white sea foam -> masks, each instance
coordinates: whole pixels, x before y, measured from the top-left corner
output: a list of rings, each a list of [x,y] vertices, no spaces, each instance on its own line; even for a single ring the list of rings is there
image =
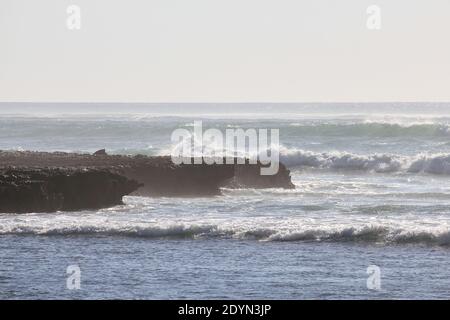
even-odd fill
[[[260,241],[362,242],[385,244],[399,244],[412,243],[446,246],[450,245],[450,224],[446,216],[449,208],[436,202],[432,207],[428,205],[421,206],[405,203],[401,200],[381,208],[378,199],[370,205],[366,203],[362,208],[358,201],[353,205],[346,199],[344,207],[331,203],[323,196],[319,200],[303,198],[299,203],[297,194],[292,194],[281,199],[275,191],[271,197],[267,194],[250,194],[240,195],[236,193],[217,198],[213,201],[209,199],[157,198],[125,197],[126,205],[97,211],[76,213],[64,212],[45,214],[0,214],[0,235],[20,235],[63,236],[72,235],[138,237],[154,239],[218,239]]]
[[[440,228],[429,229],[419,228],[413,230],[377,225],[364,225],[356,227],[348,226],[317,226],[312,228],[302,227],[281,228],[252,225],[241,226],[237,223],[214,224],[182,224],[174,222],[167,225],[156,225],[140,223],[114,224],[99,225],[86,223],[68,224],[55,223],[50,225],[36,224],[17,224],[1,225],[0,230],[1,235],[13,234],[18,235],[43,235],[47,236],[66,235],[101,235],[135,237],[152,238],[163,238],[172,239],[179,238],[202,239],[214,238],[248,240],[269,241],[315,241],[338,242],[364,242],[386,244],[396,244],[415,243],[446,246],[450,245],[450,230]]]
[[[283,147],[280,151],[280,161],[289,167],[309,167],[323,169],[348,170],[353,170],[379,172],[396,172],[401,171],[413,173],[428,173],[442,175],[446,175],[450,174],[450,154],[445,153],[435,154],[429,154],[425,153],[414,156],[403,156],[392,154],[379,154],[361,155],[344,152],[314,152],[294,148],[290,149]]]
[[[292,177],[297,186],[296,190],[268,189],[224,190],[223,196],[206,199],[126,198],[127,205],[104,210],[79,213],[0,215],[0,235],[23,234],[52,236],[69,235],[100,235],[149,238],[236,239],[255,241],[312,241],[390,243],[421,243],[449,246],[449,214],[450,184],[446,178],[450,173],[449,125],[450,118],[411,117],[323,116],[316,115],[307,117],[297,114],[279,121],[276,114],[263,120],[252,117],[231,119],[228,115],[207,121],[208,127],[227,128],[279,128],[281,141],[280,160],[292,170]],[[193,115],[182,117],[156,117],[149,115],[127,117],[109,116],[47,118],[17,117],[4,118],[1,122],[0,136],[4,149],[18,148],[44,150],[78,150],[91,152],[105,147],[109,153],[171,155],[170,134],[176,128],[190,125],[195,120],[201,120]],[[217,148],[211,143],[208,148]]]

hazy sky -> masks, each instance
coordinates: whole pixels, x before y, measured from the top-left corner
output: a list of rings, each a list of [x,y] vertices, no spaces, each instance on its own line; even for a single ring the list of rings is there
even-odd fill
[[[450,101],[450,0],[444,0],[234,0],[0,0],[0,101],[57,101],[168,102],[225,102],[394,101]],[[73,3],[81,8],[81,30],[68,30],[66,8]],[[366,25],[368,6],[376,4],[381,8],[381,30],[369,30]]]

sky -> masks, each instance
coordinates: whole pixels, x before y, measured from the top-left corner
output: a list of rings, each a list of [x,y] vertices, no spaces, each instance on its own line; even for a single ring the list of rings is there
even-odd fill
[[[450,101],[450,1],[442,0],[216,0],[0,0],[0,102],[276,102],[319,102]],[[71,4],[80,7],[81,27],[78,31],[67,28],[67,9]],[[373,4],[380,8],[380,29],[372,30],[367,27],[367,8]]]

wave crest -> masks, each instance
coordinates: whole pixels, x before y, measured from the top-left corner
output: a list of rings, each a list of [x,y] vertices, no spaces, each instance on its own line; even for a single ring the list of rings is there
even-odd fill
[[[47,236],[64,235],[101,235],[166,239],[204,239],[213,238],[246,240],[291,242],[295,241],[312,242],[357,242],[387,244],[420,244],[444,246],[450,246],[450,230],[415,230],[397,229],[384,226],[375,226],[369,225],[358,227],[336,227],[304,229],[279,230],[275,228],[255,227],[244,229],[238,227],[222,226],[210,224],[206,225],[193,225],[175,224],[168,226],[110,226],[94,226],[90,225],[78,226],[73,225],[47,228],[28,226],[13,226],[9,228],[0,227],[0,235],[43,235]]]
[[[412,157],[387,154],[360,155],[343,152],[327,152],[321,153],[306,151],[299,149],[290,149],[284,148],[280,150],[280,161],[289,167],[305,167],[336,170],[351,170],[370,171],[382,173],[397,172],[401,171],[413,173],[426,173],[442,175],[446,175],[450,174],[450,154],[436,154],[432,155],[426,154],[420,154]]]

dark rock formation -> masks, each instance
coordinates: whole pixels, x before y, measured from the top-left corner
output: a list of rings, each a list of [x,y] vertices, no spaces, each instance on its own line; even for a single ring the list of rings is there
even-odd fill
[[[107,154],[105,149],[100,149],[93,153],[93,155],[100,156],[98,155],[106,156]]]
[[[72,211],[86,209],[97,209],[122,204],[122,197],[134,191],[140,186],[137,182],[107,170],[97,169],[46,168],[42,169],[25,169],[11,168],[0,170],[0,212],[16,213],[37,212]]]
[[[271,176],[264,176],[260,175],[261,164],[217,164],[209,165],[205,164],[179,165],[173,164],[170,157],[161,157],[106,155],[77,154],[57,152],[53,153],[37,152],[0,152],[0,168],[12,165],[23,168],[36,167],[85,168],[105,170],[116,175],[121,175],[129,179],[137,181],[143,185],[131,194],[145,196],[203,196],[220,194],[220,187],[257,188],[294,188],[290,176],[290,172],[280,163],[278,174]]]
[[[121,169],[125,176],[143,183],[143,186],[133,193],[133,195],[148,196],[204,196],[219,195],[221,186],[226,181],[234,176],[234,167],[230,166],[198,164],[199,165],[174,165],[173,163],[166,161],[152,165],[146,161],[142,162],[138,162],[134,165],[128,166]]]
[[[261,175],[260,172],[262,165],[258,163],[254,165],[250,164],[238,164],[234,166],[234,176],[226,185],[230,187],[241,188],[275,188],[294,189],[295,185],[291,182],[290,171],[281,163],[279,163],[279,170],[277,174],[273,175]]]

